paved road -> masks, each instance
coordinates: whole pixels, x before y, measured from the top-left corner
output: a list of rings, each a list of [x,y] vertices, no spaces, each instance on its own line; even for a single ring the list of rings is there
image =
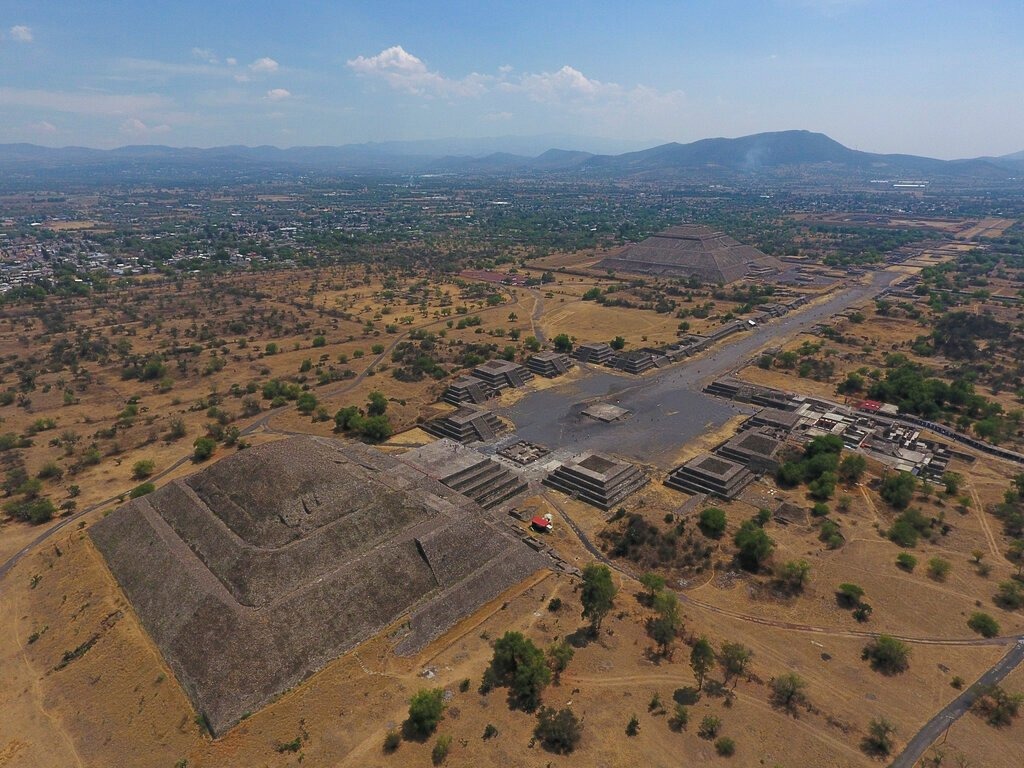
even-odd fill
[[[936,715],[910,740],[902,753],[891,763],[890,768],[913,768],[929,748],[947,728],[968,711],[982,688],[999,683],[1024,660],[1024,637],[1020,637],[1006,655],[980,677],[977,682],[955,699]]]

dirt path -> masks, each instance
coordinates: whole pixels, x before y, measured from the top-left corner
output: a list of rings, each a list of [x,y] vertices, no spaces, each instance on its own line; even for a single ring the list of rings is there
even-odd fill
[[[30,663],[23,643],[17,628],[13,628],[11,634],[14,638],[18,648],[18,654],[25,667],[26,675],[31,681],[31,699],[38,712],[48,721],[55,733],[59,735],[75,765],[79,768],[83,768],[84,764],[72,740],[59,718],[50,713],[43,705],[44,695],[39,683],[39,677],[35,669]],[[22,615],[19,598],[15,597],[16,616]],[[50,741],[51,748],[59,749],[56,743]]]
[[[973,505],[977,513],[978,519],[983,532],[987,540],[992,556],[997,559],[1000,557],[1000,553],[997,541],[988,523],[983,504],[973,484],[966,484],[969,490],[973,501]]]

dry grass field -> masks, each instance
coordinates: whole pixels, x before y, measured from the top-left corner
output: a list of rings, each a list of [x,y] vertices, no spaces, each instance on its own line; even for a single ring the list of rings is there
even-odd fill
[[[147,767],[430,765],[433,742],[403,742],[394,755],[383,752],[384,737],[406,717],[409,697],[420,688],[440,686],[450,695],[438,733],[453,737],[447,766],[594,765],[872,766],[880,764],[860,748],[871,718],[884,716],[896,726],[896,750],[957,693],[953,678],[971,682],[1005,653],[1005,646],[981,643],[965,622],[980,609],[997,618],[1002,636],[1024,633],[1024,614],[995,607],[991,595],[1015,570],[1003,557],[1009,543],[989,508],[1001,499],[1012,469],[987,459],[954,467],[968,479],[969,508],[935,492],[912,503],[951,527],[913,550],[921,565],[909,574],[894,565],[899,548],[883,535],[896,516],[872,486],[880,468],[871,466],[863,484],[838,488],[849,509],[830,502],[844,544],[828,550],[816,525],[765,524],[776,548],[768,568],[754,576],[734,568],[732,536],[759,508],[785,500],[806,509],[813,503],[800,488],[784,492],[765,479],[722,507],[729,523],[722,539],[707,539],[711,568],[660,571],[681,597],[685,628],[671,658],[659,658],[645,628],[653,613],[638,597],[644,567],[626,558],[611,559],[619,594],[598,638],[581,642],[559,685],[545,689],[544,704],[571,707],[584,721],[583,737],[573,757],[553,756],[531,740],[535,717],[507,709],[504,690],[477,692],[494,640],[509,630],[520,630],[542,647],[583,627],[577,580],[545,571],[491,602],[412,659],[393,655],[388,631],[337,660],[215,741],[204,734],[195,713],[86,534],[86,528],[146,478],[133,477],[137,461],[151,461],[156,484],[198,468],[189,458],[196,437],[221,433],[212,458],[288,433],[334,434],[334,413],[382,391],[395,433],[381,448],[397,452],[432,440],[416,423],[451,409],[436,403],[445,379],[397,380],[392,353],[411,341],[453,375],[478,353],[526,356],[526,337],[627,338],[631,347],[673,341],[680,321],[671,313],[609,307],[581,299],[588,289],[612,283],[601,278],[559,273],[555,283],[526,289],[438,280],[425,274],[383,274],[360,267],[341,267],[116,288],[99,297],[9,309],[0,318],[0,390],[12,390],[11,402],[0,407],[0,431],[32,440],[0,452],[3,469],[43,477],[38,492],[59,506],[56,520],[38,527],[7,519],[0,526],[0,562],[64,517],[97,506],[30,552],[5,576],[0,594],[0,666],[7,676],[0,690],[0,768],[125,765]],[[782,351],[821,341],[835,367],[830,379],[821,382],[786,369],[747,367],[742,376],[781,388],[833,397],[837,380],[926,332],[903,319],[881,317],[867,306],[864,322],[836,325],[856,342],[845,347],[809,334],[784,341]],[[569,564],[582,567],[595,559],[568,522],[599,550],[623,524],[576,500],[545,489],[519,505],[556,518],[549,542]],[[712,684],[690,708],[690,724],[678,733],[668,726],[675,690],[696,685],[688,645],[704,635],[717,649],[726,640],[753,650],[751,669],[729,690]],[[970,714],[951,729],[948,746],[972,755],[972,765],[1010,766],[1022,724],[997,731]],[[686,496],[664,487],[653,469],[652,482],[622,506],[663,533],[678,525],[696,536],[696,511],[677,517]],[[911,648],[909,670],[891,677],[872,671],[860,654],[871,632],[902,636]],[[771,702],[770,680],[791,671],[805,680],[807,704],[789,712]],[[786,594],[773,583],[770,565],[806,559],[811,578],[801,594]],[[295,384],[317,398],[312,412],[262,396],[264,385],[277,380]],[[874,610],[862,624],[836,601],[836,588],[845,581],[859,584]],[[722,718],[721,734],[735,740],[737,754],[726,760],[697,731],[706,714]],[[679,451],[680,463],[732,434],[737,418]],[[690,320],[694,332],[713,327],[737,304],[718,300],[710,318]],[[933,556],[948,559],[953,568],[943,582],[929,577],[924,564]],[[1020,669],[1005,684],[1009,691],[1024,688]],[[988,574],[971,562],[974,549],[982,551]],[[636,736],[624,733],[633,714],[640,720]],[[656,693],[669,712],[648,708]],[[162,366],[140,376],[145,367],[158,355]],[[534,381],[532,389],[559,385],[562,381]],[[708,680],[721,683],[724,673],[716,666]],[[488,723],[499,733],[482,738]]]

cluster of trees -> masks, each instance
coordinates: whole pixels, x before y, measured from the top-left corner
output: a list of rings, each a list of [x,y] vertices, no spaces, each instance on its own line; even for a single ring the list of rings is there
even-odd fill
[[[776,473],[776,480],[781,487],[794,487],[802,483],[806,483],[810,496],[815,500],[824,501],[832,497],[837,483],[840,479],[848,483],[857,481],[863,473],[866,465],[865,459],[857,454],[849,454],[840,461],[840,457],[843,447],[842,439],[834,434],[814,437],[805,447],[802,455],[783,462]]]
[[[334,417],[335,425],[335,431],[356,434],[368,442],[381,442],[388,439],[392,435],[393,429],[386,411],[388,406],[388,399],[377,390],[370,393],[365,411],[357,406],[347,406],[338,410]]]

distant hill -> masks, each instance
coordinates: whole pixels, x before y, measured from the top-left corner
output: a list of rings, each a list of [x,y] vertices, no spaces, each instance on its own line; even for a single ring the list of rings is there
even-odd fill
[[[438,140],[282,148],[270,146],[226,146],[205,149],[142,145],[103,150],[78,147],[49,148],[28,144],[0,144],[0,166],[9,180],[24,182],[74,178],[92,181],[138,181],[201,180],[212,177],[253,178],[265,173],[296,174],[311,172],[337,173],[440,174],[502,175],[523,174],[579,174],[594,178],[687,178],[707,181],[740,182],[761,177],[780,180],[817,176],[866,180],[877,178],[949,178],[963,180],[1003,181],[1024,173],[1024,152],[1006,156],[949,161],[903,154],[878,154],[851,149],[825,135],[804,130],[793,130],[730,138],[709,138],[685,144],[671,143],[621,154],[597,154],[571,149],[530,150],[545,140],[565,137],[507,137],[503,139]]]

